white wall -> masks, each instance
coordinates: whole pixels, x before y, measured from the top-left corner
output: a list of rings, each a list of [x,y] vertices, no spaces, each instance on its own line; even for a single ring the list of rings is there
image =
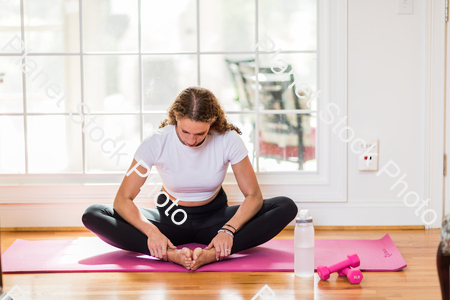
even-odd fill
[[[392,159],[400,167],[402,172],[408,175],[404,178],[412,189],[423,195],[423,184],[424,135],[425,125],[424,120],[425,102],[424,98],[425,46],[425,0],[414,1],[415,14],[411,15],[397,15],[397,1],[387,0],[378,1],[362,0],[349,0],[348,57],[348,106],[349,126],[355,129],[356,137],[378,138],[380,147],[379,164],[380,168]],[[349,150],[348,179],[349,202],[377,202],[381,201],[398,202],[397,192],[388,189],[396,180],[383,174],[378,177],[372,172],[362,172],[357,170],[357,156]]]
[[[355,129],[356,137],[379,138],[379,169],[392,159],[401,168],[401,175],[408,174],[404,179],[409,185],[408,191],[413,190],[423,196],[424,156],[425,111],[424,107],[425,40],[425,0],[415,0],[414,15],[397,15],[397,1],[387,0],[378,1],[362,0],[349,0],[348,41],[348,105],[349,125]],[[412,215],[412,211],[404,205],[402,197],[396,197],[403,187],[399,185],[393,190],[389,190],[396,180],[385,174],[378,176],[371,172],[361,172],[357,170],[357,156],[349,150],[348,177],[348,203],[402,203],[402,214]],[[405,216],[405,221],[420,224],[417,217],[411,218]]]

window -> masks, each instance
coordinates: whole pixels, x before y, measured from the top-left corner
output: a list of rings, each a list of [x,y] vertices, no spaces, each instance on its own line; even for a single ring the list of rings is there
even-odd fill
[[[345,42],[346,2],[342,0],[331,3],[321,0],[215,0],[179,0],[161,1],[139,0],[44,0],[39,2],[28,0],[9,0],[0,3],[0,94],[0,175],[3,182],[38,183],[54,184],[64,180],[74,183],[119,182],[130,163],[138,144],[166,117],[167,108],[182,89],[195,84],[210,89],[222,103],[229,120],[243,131],[242,137],[249,151],[249,156],[261,184],[276,188],[288,184],[293,194],[299,184],[304,186],[306,197],[325,199],[324,194],[317,196],[313,185],[334,185],[328,192],[328,198],[343,199],[341,190],[335,198],[338,177],[345,173],[345,147],[318,118],[318,110],[328,102],[339,103],[345,112],[345,78],[345,60]],[[229,173],[225,181],[231,184],[233,177]],[[17,52],[24,45],[26,55]],[[330,74],[342,74],[331,79]]]

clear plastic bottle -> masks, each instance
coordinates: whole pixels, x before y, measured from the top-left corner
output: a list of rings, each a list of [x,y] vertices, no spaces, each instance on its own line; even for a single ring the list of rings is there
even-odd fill
[[[296,219],[296,224],[294,234],[295,253],[294,254],[294,271],[296,276],[303,277],[308,277],[314,275],[314,233],[313,220],[310,215],[308,210],[301,210],[298,217]]]

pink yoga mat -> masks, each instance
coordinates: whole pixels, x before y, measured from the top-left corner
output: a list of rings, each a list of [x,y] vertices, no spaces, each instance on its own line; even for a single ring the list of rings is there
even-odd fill
[[[82,272],[123,271],[136,272],[150,271],[165,272],[170,271],[191,272],[180,266],[169,262],[160,261],[149,256],[138,253],[121,250],[107,244],[96,237],[87,237],[74,240],[48,240],[36,241],[16,240],[5,252],[2,256],[3,273],[56,272]],[[361,261],[360,270],[365,271],[397,271],[406,267],[406,262],[387,233],[383,238],[376,240],[315,240],[315,268],[319,265],[331,265],[346,258],[346,254],[357,253]],[[274,239],[257,247],[237,253],[222,261],[201,267],[195,272],[202,271],[293,271],[294,253],[294,243],[292,239]],[[202,245],[192,243],[185,245],[191,249]]]

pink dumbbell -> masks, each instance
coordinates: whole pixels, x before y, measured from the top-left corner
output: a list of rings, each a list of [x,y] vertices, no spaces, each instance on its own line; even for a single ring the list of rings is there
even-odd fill
[[[357,254],[349,254],[351,255],[347,255],[347,259],[344,260],[329,267],[325,266],[321,266],[323,265],[317,267],[317,271],[319,276],[322,280],[327,280],[330,276],[331,273],[342,270],[345,268],[350,267],[358,267],[360,264],[360,260]]]
[[[359,269],[355,269],[349,268],[347,267],[342,270],[338,271],[338,275],[341,276],[347,276],[348,280],[353,284],[359,284],[362,280],[363,276],[360,270]]]

